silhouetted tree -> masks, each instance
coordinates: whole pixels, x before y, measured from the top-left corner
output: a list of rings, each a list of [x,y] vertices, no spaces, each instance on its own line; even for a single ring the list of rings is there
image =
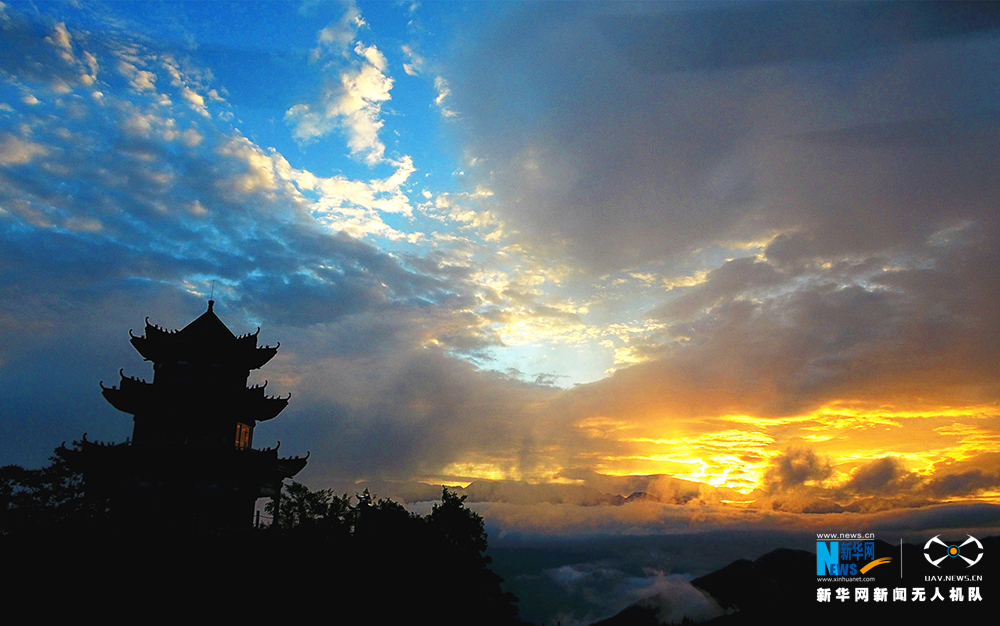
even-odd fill
[[[466,495],[459,496],[443,487],[442,502],[434,506],[427,520],[447,545],[463,555],[479,557],[485,552],[488,546],[488,539],[483,518],[465,506]]]
[[[347,496],[337,497],[327,490],[313,492],[303,485],[292,482],[281,496],[275,531],[295,541],[307,541],[310,554],[328,554],[338,564],[326,570],[326,576],[312,581],[318,588],[336,589],[352,601],[342,617],[388,623],[409,623],[416,615],[424,615],[435,624],[519,624],[516,597],[501,590],[502,579],[489,569],[490,559],[486,554],[488,541],[483,518],[464,505],[465,498],[443,488],[441,500],[425,518],[410,512],[400,504],[386,498],[379,499],[367,490],[355,496],[358,504],[347,507]],[[342,529],[338,534],[323,531],[330,528]]]
[[[435,505],[427,519],[433,536],[439,544],[438,573],[440,579],[452,592],[453,608],[460,613],[477,616],[477,624],[505,624],[518,622],[517,598],[512,594],[501,591],[502,579],[490,569],[491,559],[485,553],[488,547],[488,539],[483,518],[464,505],[466,495],[460,496],[443,488],[442,503]]]
[[[278,511],[272,522],[272,529],[298,535],[308,535],[314,538],[329,538],[333,536],[347,536],[353,529],[355,515],[350,505],[350,498],[346,493],[342,496],[335,495],[332,490],[311,491],[305,485],[293,481],[283,487],[280,497]],[[270,501],[265,505],[265,512],[274,515],[274,503]]]
[[[84,488],[82,476],[71,461],[80,451],[80,443],[75,441],[71,449],[62,444],[54,452],[48,465],[40,469],[28,469],[15,465],[0,467],[0,535],[10,535],[47,532],[58,526],[78,525],[87,523],[99,513],[84,499]]]
[[[0,550],[10,571],[19,571],[18,581],[9,591],[30,602],[43,603],[54,587],[79,603],[107,597],[108,589],[114,589],[116,605],[129,614],[139,614],[168,596],[177,614],[209,608],[254,619],[282,613],[278,605],[264,607],[254,602],[231,603],[225,598],[243,598],[248,572],[290,577],[302,597],[338,597],[338,621],[396,624],[411,623],[419,616],[438,625],[454,624],[519,625],[516,597],[501,590],[501,579],[490,570],[484,519],[466,506],[463,498],[444,488],[441,500],[425,518],[410,512],[399,503],[364,492],[353,498],[326,490],[314,491],[295,481],[284,486],[270,532],[239,531],[223,532],[104,525],[103,504],[87,501],[75,456],[80,454],[80,445],[58,447],[47,466],[33,471],[14,465],[0,468]]]

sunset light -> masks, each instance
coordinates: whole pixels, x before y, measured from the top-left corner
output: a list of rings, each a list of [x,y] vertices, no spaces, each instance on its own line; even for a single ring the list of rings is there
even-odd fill
[[[813,532],[876,530],[892,545],[929,534],[985,536],[1000,529],[1000,76],[1000,14],[989,3],[803,2],[224,2],[34,2],[0,1],[0,414],[0,466],[42,467],[62,441],[125,441],[135,424],[103,401],[101,383],[152,370],[128,342],[146,323],[179,329],[212,306],[235,334],[259,331],[261,344],[282,344],[264,372],[252,370],[248,382],[292,395],[279,423],[241,439],[241,445],[310,456],[295,481],[340,495],[370,490],[428,516],[442,485],[455,487],[502,543],[734,531],[732,550],[756,550],[747,529],[815,550]],[[536,601],[564,593],[579,603],[537,609],[538,622],[586,625],[615,614],[635,588],[667,588],[706,573],[674,554],[608,582],[621,598],[599,606],[578,581],[598,579],[596,556],[551,565]]]

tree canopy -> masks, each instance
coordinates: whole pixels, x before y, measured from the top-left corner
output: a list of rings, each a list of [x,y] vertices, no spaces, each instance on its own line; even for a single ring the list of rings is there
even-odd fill
[[[351,499],[346,493],[339,497],[330,490],[311,491],[303,485],[292,482],[282,493],[273,525],[274,531],[297,543],[311,546],[315,554],[335,554],[341,565],[338,587],[365,606],[378,606],[382,616],[409,622],[417,614],[429,612],[435,623],[518,624],[516,598],[500,588],[501,579],[489,569],[490,559],[486,554],[488,541],[483,518],[465,505],[465,499],[443,487],[441,500],[425,518],[415,514],[390,499],[376,497],[367,490],[355,496],[356,504],[350,504]],[[273,504],[267,510],[274,514]]]
[[[248,584],[289,594],[300,604],[305,597],[331,603],[339,621],[410,623],[420,616],[436,624],[519,625],[516,597],[501,590],[501,579],[490,570],[484,519],[465,505],[465,498],[443,488],[442,499],[427,516],[416,515],[390,499],[376,497],[367,490],[353,497],[328,490],[314,491],[295,481],[283,487],[276,512],[272,503],[267,506],[274,519],[269,529],[222,532],[182,532],[163,527],[125,527],[108,525],[108,517],[85,499],[85,485],[73,461],[79,446],[57,448],[46,467],[34,471],[13,465],[0,468],[0,544],[9,570],[21,572],[10,592],[28,601],[45,602],[54,585],[76,601],[112,600],[120,610],[140,615],[170,596],[170,611],[224,611],[226,616],[282,616],[287,606],[247,596]]]
[[[84,486],[82,477],[72,464],[71,459],[79,453],[79,442],[74,442],[70,448],[64,444],[57,448],[49,460],[51,464],[39,469],[28,469],[15,465],[0,466],[0,536],[47,532],[63,526],[85,524],[96,512],[90,509],[84,498]]]

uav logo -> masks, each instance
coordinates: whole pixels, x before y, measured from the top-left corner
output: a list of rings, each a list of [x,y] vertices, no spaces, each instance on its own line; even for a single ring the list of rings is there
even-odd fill
[[[817,542],[817,576],[833,575],[838,576],[854,576],[866,573],[875,566],[890,562],[892,558],[886,557],[874,560],[874,542],[848,541],[841,542],[835,541],[829,542]],[[865,561],[870,561],[862,566]]]
[[[983,557],[983,547],[980,541],[971,535],[967,535],[969,539],[958,545],[949,545],[945,543],[936,535],[927,542],[924,547],[924,555],[927,561],[935,567],[940,568],[942,562],[949,558],[960,558],[971,567],[978,563]],[[962,554],[964,548],[967,555],[974,555],[974,559]],[[943,547],[943,555],[938,557],[942,550],[936,546]],[[930,556],[933,552],[935,557]]]

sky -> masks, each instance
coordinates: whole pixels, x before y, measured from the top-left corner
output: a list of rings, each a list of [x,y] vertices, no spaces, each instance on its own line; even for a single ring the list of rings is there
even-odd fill
[[[256,428],[254,445],[311,457],[299,478],[314,488],[375,483],[385,495],[419,500],[431,485],[461,485],[501,533],[655,532],[697,527],[857,527],[1000,526],[1000,256],[999,252],[1000,11],[988,4],[349,2],[3,2],[0,9],[0,462],[40,467],[57,444],[81,438],[119,442],[131,435],[131,418],[105,403],[98,383],[117,384],[119,371],[150,380],[153,371],[127,342],[145,323],[181,329],[215,300],[215,312],[238,335],[261,327],[260,342],[281,345],[276,357],[250,379],[292,399],[281,416]],[[638,491],[650,499],[617,507],[609,502]]]

